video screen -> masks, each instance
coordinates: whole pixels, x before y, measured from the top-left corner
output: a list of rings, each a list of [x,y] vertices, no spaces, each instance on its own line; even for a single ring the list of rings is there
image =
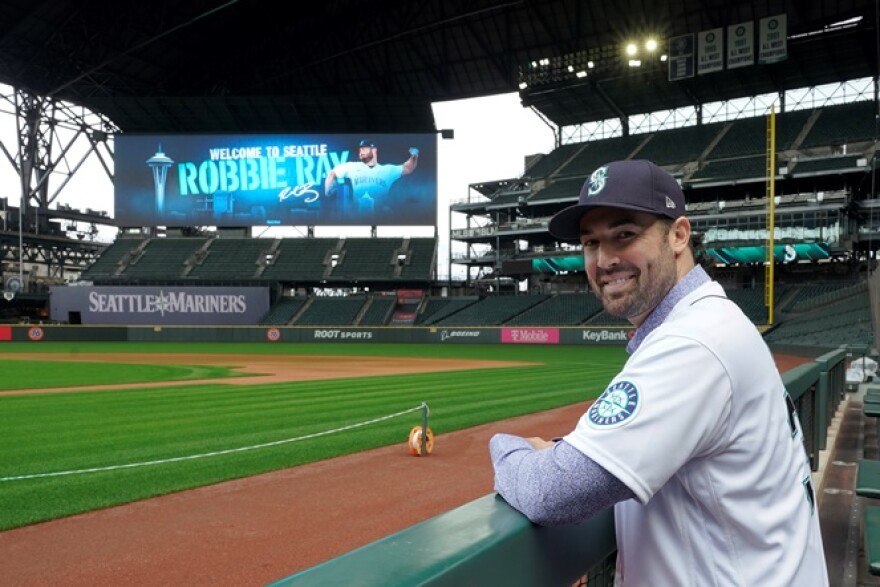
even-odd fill
[[[165,135],[119,134],[115,136],[115,216],[119,226],[225,226],[263,226],[280,225],[323,226],[436,225],[437,216],[437,134],[319,135]]]

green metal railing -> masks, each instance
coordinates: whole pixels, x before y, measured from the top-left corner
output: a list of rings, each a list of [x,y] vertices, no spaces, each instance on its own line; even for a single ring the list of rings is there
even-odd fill
[[[581,525],[548,528],[534,525],[495,494],[490,494],[328,561],[273,583],[274,587],[323,587],[330,585],[377,587],[500,585],[507,587],[569,586],[578,582],[591,587],[612,585],[616,548],[612,510],[606,510]],[[844,396],[847,349],[842,348],[817,358],[815,362],[794,368],[783,375],[783,381],[795,404],[803,429],[812,469],[817,470],[819,452],[827,442],[827,429],[835,408]]]

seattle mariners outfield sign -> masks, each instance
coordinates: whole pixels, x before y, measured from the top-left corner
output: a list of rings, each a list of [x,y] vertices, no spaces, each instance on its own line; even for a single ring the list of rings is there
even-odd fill
[[[71,318],[76,315],[81,324],[169,325],[254,325],[269,310],[269,289],[260,287],[120,287],[110,286],[76,287],[50,287],[51,319],[61,322],[75,322]]]

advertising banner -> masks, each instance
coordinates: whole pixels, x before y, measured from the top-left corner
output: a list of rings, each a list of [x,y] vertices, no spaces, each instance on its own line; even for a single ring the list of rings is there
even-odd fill
[[[559,344],[560,341],[559,328],[502,328],[501,333],[501,342],[508,344]]]
[[[581,343],[588,344],[625,344],[630,340],[635,330],[631,328],[596,328],[598,329],[581,330]]]
[[[54,286],[50,288],[50,314],[52,320],[65,323],[89,325],[105,324],[122,325],[255,325],[269,310],[269,287],[157,287],[97,286],[86,287]]]
[[[139,135],[119,134],[115,136],[115,215],[119,226],[252,226],[281,225],[322,226],[435,225],[437,216],[437,134],[321,135]]]
[[[814,261],[830,258],[830,246],[825,243],[820,242],[816,243],[798,243],[780,244],[774,246],[774,257],[777,262],[791,263],[797,261]],[[707,253],[718,261],[729,265],[736,264],[761,263],[767,261],[766,246],[742,246],[740,247],[710,247],[706,249]]]
[[[429,332],[429,342],[454,343],[498,343],[500,340],[499,333],[497,328],[488,328],[484,329],[474,328],[431,328]]]

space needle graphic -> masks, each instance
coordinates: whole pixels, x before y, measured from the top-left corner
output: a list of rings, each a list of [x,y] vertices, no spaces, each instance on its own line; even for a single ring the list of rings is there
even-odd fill
[[[161,215],[164,210],[165,182],[166,183],[168,169],[175,163],[163,152],[161,143],[159,144],[157,151],[153,156],[146,161],[147,165],[151,168],[154,181],[156,204],[156,212]]]

